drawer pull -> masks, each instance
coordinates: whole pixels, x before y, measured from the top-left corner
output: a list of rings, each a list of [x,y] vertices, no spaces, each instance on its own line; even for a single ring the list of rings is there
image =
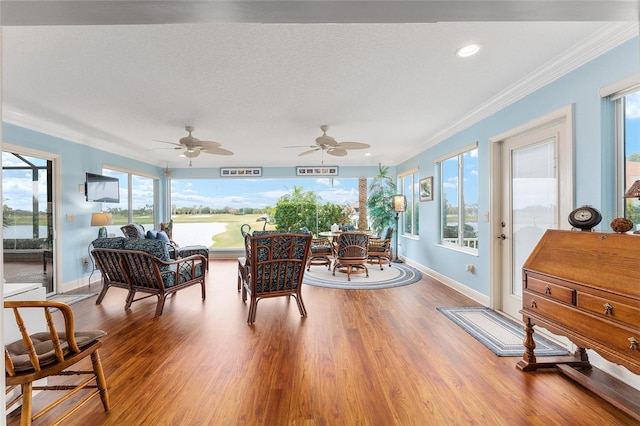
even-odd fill
[[[551,295],[551,289],[549,285],[546,285],[545,288],[545,294],[549,295],[550,293]]]
[[[532,308],[536,308],[537,307],[537,303],[536,300],[532,300],[531,302],[531,306]]]
[[[627,339],[630,341],[630,345],[629,349],[632,350],[632,351],[637,349],[639,341],[634,337],[631,337]]]
[[[611,304],[607,303],[605,303],[604,306],[605,309],[604,314],[607,315],[611,314],[613,310],[613,306]]]

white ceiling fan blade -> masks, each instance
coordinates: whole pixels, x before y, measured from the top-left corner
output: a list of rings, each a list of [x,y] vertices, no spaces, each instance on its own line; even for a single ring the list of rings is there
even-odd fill
[[[200,146],[204,148],[215,147],[221,147],[222,145],[221,143],[214,141],[199,141],[196,145]]]
[[[331,155],[338,156],[345,156],[347,155],[347,151],[345,149],[339,148],[331,147],[327,149],[327,153]]]
[[[349,149],[365,149],[370,148],[370,145],[365,143],[355,142],[340,142],[335,146],[336,148]]]
[[[176,149],[181,149],[182,147],[182,145],[178,144],[179,143],[165,141],[159,140],[153,140],[154,142],[158,142],[172,145],[176,147]]]
[[[312,146],[307,145],[304,145],[300,146],[286,146],[282,148],[316,148],[316,145],[310,145]]]
[[[310,150],[302,152],[303,153],[298,154],[298,156],[302,156],[310,154],[317,151],[321,149],[320,147],[317,147]]]
[[[208,154],[223,155],[234,155],[234,153],[225,149],[217,147],[201,147],[201,151]]]

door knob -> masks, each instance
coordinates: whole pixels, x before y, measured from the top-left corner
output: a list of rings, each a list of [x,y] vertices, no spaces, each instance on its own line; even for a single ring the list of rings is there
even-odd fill
[[[506,239],[506,235],[503,233],[504,234],[500,234],[498,237],[498,239],[504,240]]]

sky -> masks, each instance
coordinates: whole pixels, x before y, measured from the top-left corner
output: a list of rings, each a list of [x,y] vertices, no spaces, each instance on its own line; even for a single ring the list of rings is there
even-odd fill
[[[302,187],[304,192],[309,191],[315,192],[323,201],[341,205],[357,203],[358,199],[358,178],[325,178],[261,179],[229,178],[225,179],[172,179],[172,205],[183,207],[206,206],[216,208],[232,207],[238,209],[247,207],[262,208],[269,206],[273,207],[281,196],[293,192],[294,187]]]

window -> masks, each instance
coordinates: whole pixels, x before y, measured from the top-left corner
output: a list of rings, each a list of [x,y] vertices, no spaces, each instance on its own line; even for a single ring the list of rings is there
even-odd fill
[[[473,144],[472,148],[467,147],[463,150],[451,156],[443,158],[440,162],[441,180],[441,243],[446,246],[451,246],[474,252],[478,250],[478,179],[477,144]]]
[[[640,90],[633,92],[621,97],[616,100],[616,114],[618,143],[620,147],[621,156],[622,186],[625,186],[620,190],[623,194],[636,180],[640,180]],[[624,217],[629,218],[635,225],[640,224],[640,200],[637,198],[626,198],[624,201]]]
[[[400,182],[399,193],[405,195],[407,202],[407,207],[405,212],[401,214],[401,223],[399,227],[403,235],[411,235],[415,236],[419,235],[419,204],[418,191],[419,187],[418,183],[419,179],[419,174],[417,170],[416,171],[406,174],[400,176]]]
[[[316,235],[320,232],[330,230],[332,224],[339,221],[334,216],[339,216],[344,221],[337,224],[358,226],[359,198],[359,182],[357,178],[296,178],[276,179],[258,178],[177,179],[171,178],[171,217],[174,221],[173,238],[179,245],[201,244],[210,247],[211,251],[242,250],[244,246],[241,230],[272,230],[283,224],[283,217],[278,215],[276,207],[283,196],[289,195],[294,204],[298,203],[297,213],[293,215],[285,214],[287,221],[296,215],[304,226]],[[294,205],[291,211],[297,210]]]
[[[135,222],[142,224],[146,230],[155,228],[156,197],[157,187],[157,179],[121,170],[103,168],[102,174],[106,176],[115,177],[119,179],[120,187],[120,203],[116,204],[106,203],[103,204],[103,210],[112,213],[113,221],[113,225],[107,228],[109,233],[120,235],[120,227],[128,223]]]

